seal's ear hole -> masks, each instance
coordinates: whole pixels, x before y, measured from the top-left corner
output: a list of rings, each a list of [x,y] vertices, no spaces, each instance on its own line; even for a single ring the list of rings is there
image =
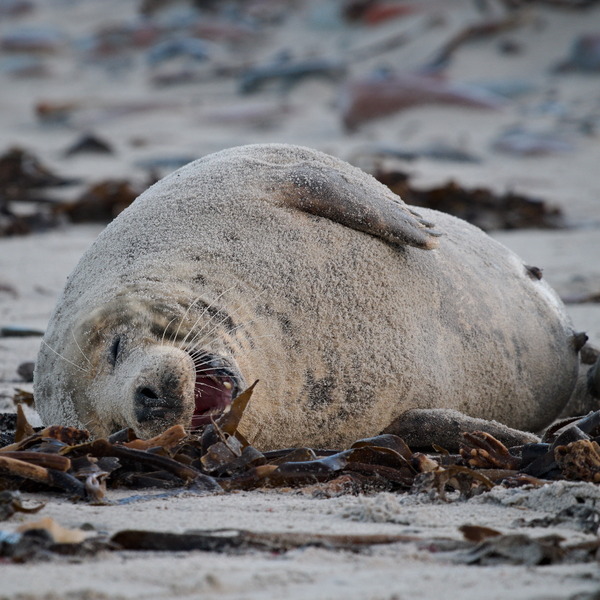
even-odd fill
[[[109,351],[109,363],[114,367],[120,355],[123,345],[122,340],[122,336],[118,335],[113,339]]]

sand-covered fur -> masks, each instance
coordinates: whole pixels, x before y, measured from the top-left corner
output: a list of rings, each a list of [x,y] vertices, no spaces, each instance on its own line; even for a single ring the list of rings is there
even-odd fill
[[[243,424],[243,432],[261,448],[296,445],[339,446],[386,429],[407,409],[447,408],[478,418],[493,419],[519,429],[539,430],[557,415],[570,396],[578,370],[572,330],[558,298],[543,279],[538,279],[515,254],[466,222],[435,211],[419,209],[418,216],[372,177],[340,160],[306,148],[272,144],[232,148],[195,161],[155,184],[101,234],[72,273],[51,319],[37,362],[35,381],[36,404],[45,422],[88,425],[97,435],[128,424],[141,433],[151,432],[155,422],[137,423],[132,405],[140,388],[138,364],[158,345],[166,346],[172,363],[186,364],[186,351],[217,357],[232,370],[238,388],[260,379]],[[179,420],[188,421],[194,410],[189,391],[171,412],[161,411],[158,427]],[[166,374],[157,365],[154,376],[162,381]]]

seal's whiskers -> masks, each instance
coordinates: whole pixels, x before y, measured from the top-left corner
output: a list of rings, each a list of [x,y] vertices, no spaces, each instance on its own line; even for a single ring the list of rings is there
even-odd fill
[[[177,338],[177,336],[186,317],[189,313],[193,306],[200,300],[200,295],[193,300],[193,301],[188,307],[183,314],[181,318],[178,326],[176,330],[172,336],[171,335],[170,343],[174,343]]]
[[[89,430],[91,424],[98,424],[98,418],[95,416],[87,420],[87,421],[80,423],[80,429],[84,429]]]
[[[221,393],[222,389],[204,382],[203,382],[199,384],[200,389],[202,387],[204,387],[209,388]]]
[[[203,338],[198,338],[201,334],[205,337],[216,331],[219,326],[229,319],[236,315],[242,310],[250,306],[254,301],[260,297],[260,295],[266,292],[266,290],[261,290],[247,301],[241,304],[237,309],[230,313],[225,313],[225,315],[219,322],[215,324],[211,330],[207,332],[202,333],[210,324],[213,317],[207,321],[208,322],[198,330],[192,339],[184,348],[186,350],[193,344],[197,346],[197,340]],[[194,329],[202,315],[196,320],[196,322],[191,330]],[[217,315],[224,310],[218,308]]]
[[[216,336],[210,340],[199,340],[195,347],[187,350],[187,351],[195,362],[200,358],[209,354],[209,353],[203,350],[197,351],[198,347],[202,344],[203,345],[209,346],[213,343],[220,340],[221,336]],[[264,334],[259,336],[252,336],[252,341],[256,341],[256,340],[276,337],[276,334]],[[236,329],[240,328],[261,320],[262,319],[256,319],[240,325],[225,333],[229,334],[233,333]],[[243,348],[239,350],[243,353]]]
[[[207,336],[213,333],[223,321],[221,321],[211,330],[205,333],[204,336],[194,342],[193,346],[189,345],[184,348],[189,354],[193,356],[195,349],[202,345],[208,345],[216,340],[221,339],[221,336],[216,336],[209,341],[206,340]],[[233,335],[238,329],[245,328],[264,319],[264,318],[253,319],[239,324],[224,331],[222,335]]]
[[[212,319],[216,317],[224,309],[218,309],[217,313],[209,319],[205,325],[198,330],[194,336],[187,345],[181,344],[181,348],[187,351],[191,345],[197,346],[199,342],[198,337],[206,327],[210,324]],[[239,311],[235,311],[231,314],[225,313],[225,316],[208,332],[209,334],[216,330],[219,326],[229,319],[231,319],[232,314],[234,315]],[[199,317],[194,326],[196,325],[201,317]]]
[[[199,315],[194,324],[190,329],[179,345],[180,348],[183,348],[189,335],[193,331],[200,320],[210,309],[212,307],[216,305],[215,303],[219,300],[226,294],[232,291],[236,287],[234,285],[220,293],[211,303],[207,304],[201,314]],[[192,307],[200,298],[199,295],[190,305],[184,314],[181,321],[180,326],[184,319],[187,315]],[[213,318],[211,315],[211,319]],[[179,328],[177,332],[178,334]]]
[[[79,370],[82,372],[87,373],[89,369],[85,369],[65,357],[50,346],[42,339],[41,342],[50,350],[56,355]]]
[[[92,364],[88,357],[86,356],[81,347],[77,341],[73,330],[71,330],[71,335],[77,347],[86,361],[91,366]]]
[[[196,374],[197,375],[211,376],[212,375],[217,378],[222,377],[232,379],[241,380],[241,376],[236,374],[232,372],[223,373],[222,370],[217,367],[212,367],[205,369],[197,369]]]
[[[164,345],[165,343],[165,336],[167,331],[171,324],[175,321],[177,317],[173,317],[167,324],[164,329],[161,338],[161,345]]]

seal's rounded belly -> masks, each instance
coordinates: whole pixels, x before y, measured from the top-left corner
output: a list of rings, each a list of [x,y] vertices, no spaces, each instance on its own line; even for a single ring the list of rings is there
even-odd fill
[[[307,148],[273,144],[245,146],[219,152],[187,165],[151,187],[105,229],[72,273],[50,321],[34,374],[36,404],[44,422],[85,426],[98,436],[129,425],[140,435],[151,435],[175,423],[196,427],[223,410],[243,387],[260,379],[240,427],[249,439],[262,448],[302,444],[339,446],[382,431],[409,409],[447,408],[521,429],[537,430],[552,420],[566,403],[576,381],[577,360],[572,331],[562,305],[552,290],[513,253],[467,222],[428,209],[413,210],[372,177],[342,161]]]

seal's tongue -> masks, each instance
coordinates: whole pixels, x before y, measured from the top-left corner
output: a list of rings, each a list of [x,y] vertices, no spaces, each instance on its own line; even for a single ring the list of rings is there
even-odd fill
[[[210,423],[211,419],[211,415],[216,416],[220,414],[231,404],[234,386],[231,378],[224,376],[220,377],[199,375],[196,377],[195,392],[195,410],[191,424],[193,428]]]

